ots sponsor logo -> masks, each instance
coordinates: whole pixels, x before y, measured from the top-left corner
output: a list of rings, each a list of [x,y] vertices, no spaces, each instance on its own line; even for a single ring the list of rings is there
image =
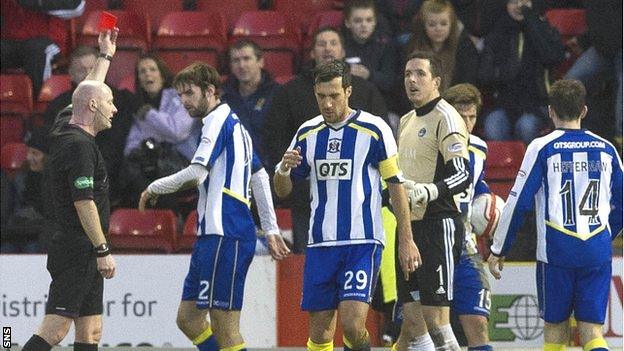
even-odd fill
[[[568,142],[558,142],[554,143],[554,148],[557,149],[568,149],[589,148],[606,148],[606,144],[604,142],[600,141],[580,141],[578,142],[570,141]]]
[[[82,190],[82,189],[93,188],[94,184],[93,177],[89,177],[83,176],[82,177],[76,178],[74,181],[74,188]]]
[[[317,180],[350,180],[351,178],[352,160],[337,159],[335,160],[317,160],[315,161]]]
[[[331,138],[333,139],[329,139],[328,144],[328,148],[327,152],[330,153],[339,153],[341,148],[341,139],[335,138]]]

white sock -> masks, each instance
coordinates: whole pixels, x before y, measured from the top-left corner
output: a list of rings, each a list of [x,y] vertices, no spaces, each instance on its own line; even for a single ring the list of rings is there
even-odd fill
[[[432,330],[430,334],[433,341],[435,345],[435,350],[446,351],[460,351],[461,349],[453,333],[452,328],[450,324],[445,325],[441,326],[436,329]]]
[[[433,342],[429,334],[425,334],[414,338],[409,344],[407,350],[410,351],[435,351],[435,347]]]

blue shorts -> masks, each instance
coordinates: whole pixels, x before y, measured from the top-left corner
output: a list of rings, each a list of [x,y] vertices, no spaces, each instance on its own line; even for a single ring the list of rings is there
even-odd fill
[[[303,294],[301,308],[305,311],[314,311],[333,310],[338,307],[339,302],[346,300],[352,300],[370,303],[377,280],[383,247],[378,244],[358,244],[352,245],[325,247],[313,247],[306,250],[303,281]]]
[[[537,262],[536,276],[538,297],[540,313],[545,322],[556,324],[567,320],[573,312],[576,320],[591,323],[604,324],[611,282],[612,266],[610,261],[597,266],[571,268],[559,267],[541,262]]]
[[[491,298],[489,285],[482,260],[479,254],[470,255],[462,254],[459,262],[454,271],[454,297],[451,303],[452,312],[456,315],[479,315],[489,317],[491,304]]]
[[[194,245],[188,274],[185,279],[182,297],[183,301],[196,301],[197,308],[204,309],[241,310],[246,276],[254,255],[256,241],[243,241],[229,238],[218,235],[205,235],[199,237]]]

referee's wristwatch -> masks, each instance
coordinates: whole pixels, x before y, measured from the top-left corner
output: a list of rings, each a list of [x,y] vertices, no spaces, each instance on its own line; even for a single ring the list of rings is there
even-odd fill
[[[95,248],[96,250],[97,257],[104,257],[110,254],[110,249],[107,243],[103,243]]]

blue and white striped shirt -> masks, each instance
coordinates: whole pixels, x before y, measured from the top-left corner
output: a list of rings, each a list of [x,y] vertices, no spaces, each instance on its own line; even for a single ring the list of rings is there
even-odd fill
[[[563,267],[582,267],[598,265],[611,260],[611,239],[622,231],[622,163],[613,144],[586,130],[565,130],[561,129],[533,141],[528,147],[522,165],[508,199],[495,234],[491,252],[497,255],[506,255],[522,223],[525,212],[535,209],[537,226],[537,260],[543,262]]]
[[[384,244],[384,234],[381,213],[382,188],[381,180],[400,176],[397,159],[397,146],[389,126],[381,118],[359,110],[341,127],[336,129],[325,123],[322,114],[306,122],[299,128],[290,145],[290,150],[300,147],[303,159],[301,165],[292,170],[292,177],[302,179],[309,178],[311,186],[311,210],[308,246],[333,246],[369,243]]]
[[[252,172],[253,155],[251,138],[236,116],[227,104],[220,104],[204,118],[201,137],[197,150],[192,159],[191,163],[203,165],[209,169],[209,174],[203,183],[198,186],[199,196],[197,208],[198,214],[198,235],[220,235],[242,240],[255,240],[255,228],[249,207],[250,203],[249,185]]]

